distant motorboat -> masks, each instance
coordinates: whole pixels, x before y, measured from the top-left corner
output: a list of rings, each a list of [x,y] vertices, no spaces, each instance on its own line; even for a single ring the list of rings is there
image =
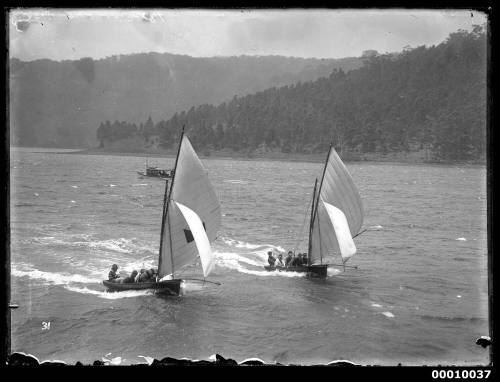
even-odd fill
[[[166,179],[173,178],[174,172],[174,170],[160,169],[156,167],[147,166],[145,172],[137,172],[139,175],[149,177],[154,177],[162,179]]]

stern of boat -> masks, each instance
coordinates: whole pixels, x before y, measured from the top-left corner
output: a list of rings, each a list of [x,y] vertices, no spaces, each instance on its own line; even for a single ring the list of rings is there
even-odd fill
[[[312,265],[308,266],[308,270],[307,271],[309,276],[318,277],[327,277],[327,269],[328,265],[327,264],[323,264],[321,265]]]

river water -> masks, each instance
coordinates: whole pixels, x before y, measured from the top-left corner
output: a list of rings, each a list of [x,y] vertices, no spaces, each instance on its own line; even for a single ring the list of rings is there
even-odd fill
[[[43,360],[90,363],[102,357],[126,364],[145,362],[143,357],[206,359],[214,353],[240,361],[255,356],[266,362],[313,364],[342,359],[365,365],[488,364],[488,351],[476,345],[475,340],[488,332],[486,168],[480,167],[440,166],[359,162],[346,164],[359,189],[365,208],[364,234],[354,239],[359,252],[348,262],[359,269],[331,267],[327,280],[308,278],[301,274],[264,271],[267,250],[306,249],[307,213],[315,178],[321,176],[322,163],[203,159],[222,205],[222,229],[213,245],[217,263],[209,279],[222,285],[190,281],[183,284],[181,297],[163,297],[144,291],[108,293],[102,284],[112,263],[117,263],[122,271],[157,265],[164,181],[138,176],[137,171],[144,171],[145,157],[134,156],[87,155],[56,150],[12,148],[10,165],[11,273],[12,301],[21,307],[12,312],[12,351],[27,352]],[[149,158],[149,164],[165,168],[173,168],[174,158]],[[201,265],[195,263],[183,270],[185,277],[202,277]]]

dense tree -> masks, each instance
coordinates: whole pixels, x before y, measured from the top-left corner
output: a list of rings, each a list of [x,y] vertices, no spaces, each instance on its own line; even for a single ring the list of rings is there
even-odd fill
[[[102,121],[118,119],[135,123],[144,122],[150,115],[153,121],[170,119],[174,113],[205,103],[216,104],[230,99],[235,94],[249,94],[274,86],[280,86],[300,80],[307,81],[326,75],[334,68],[342,67],[346,70],[361,67],[362,61],[358,58],[334,59],[324,60],[274,56],[251,57],[247,56],[198,58],[164,53],[142,53],[138,54],[114,56],[96,60],[87,57],[76,60],[53,61],[45,59],[26,62],[13,58],[9,61],[10,119],[11,143],[18,145],[41,146],[50,144],[77,147],[94,146],[97,128]]]
[[[311,82],[301,82],[279,88],[274,87],[248,96],[234,96],[232,100],[217,106],[204,104],[176,114],[169,120],[160,122],[154,127],[159,131],[162,147],[167,148],[174,144],[183,125],[187,125],[187,132],[196,148],[221,149],[227,148],[249,152],[263,146],[287,153],[325,152],[331,142],[340,153],[344,151],[385,153],[424,150],[436,160],[470,160],[484,157],[486,136],[486,36],[482,26],[475,26],[472,32],[461,30],[452,34],[440,45],[428,47],[406,48],[399,54],[369,55],[364,58],[364,67],[347,72],[336,68],[330,75]],[[145,131],[153,125],[150,117],[145,125]],[[103,136],[99,126],[98,138]]]

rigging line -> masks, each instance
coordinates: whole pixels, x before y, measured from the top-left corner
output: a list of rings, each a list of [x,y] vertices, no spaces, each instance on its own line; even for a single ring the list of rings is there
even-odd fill
[[[344,263],[342,264],[327,264],[330,266],[343,266],[345,269],[345,267],[349,268],[358,269],[358,266],[355,266],[347,265]]]
[[[308,261],[308,265],[311,265],[312,244],[313,225],[314,221],[313,220],[313,216],[315,208],[316,191],[317,187],[318,179],[316,178],[313,191],[313,195],[311,205],[311,213],[309,226],[308,241],[308,255],[307,257]]]
[[[368,227],[367,229],[365,229],[360,232],[354,236],[352,237],[354,238],[362,234],[367,231],[368,231]]]
[[[301,228],[299,232],[299,238],[297,241],[295,246],[294,247],[294,252],[295,254],[295,250],[298,249],[299,244],[304,240],[304,235],[305,237],[303,230],[305,225],[306,217],[307,219],[309,209],[312,203],[312,202],[307,205],[307,208],[305,212],[304,217]]]
[[[321,232],[321,228],[319,217],[318,218],[318,230],[320,253],[320,264],[322,264],[322,247]],[[319,203],[319,200],[318,201]],[[316,211],[317,213],[317,210]]]
[[[210,280],[195,278],[183,278],[183,280],[196,281],[202,281],[204,283],[210,283],[218,285],[223,285],[219,282],[209,281]]]

